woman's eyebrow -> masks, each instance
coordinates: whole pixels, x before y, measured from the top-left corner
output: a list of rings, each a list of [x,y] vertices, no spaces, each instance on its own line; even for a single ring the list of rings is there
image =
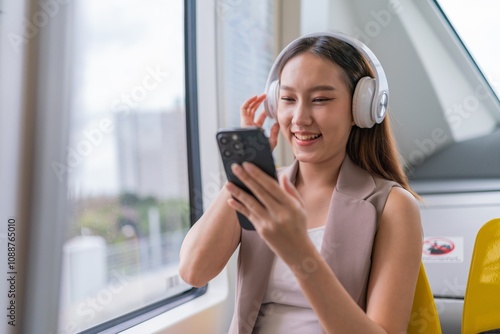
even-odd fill
[[[319,85],[310,88],[307,90],[308,92],[323,91],[330,91],[335,90],[335,87],[334,87],[330,85]],[[280,90],[293,91],[295,91],[296,90],[292,87],[284,85],[280,85]]]

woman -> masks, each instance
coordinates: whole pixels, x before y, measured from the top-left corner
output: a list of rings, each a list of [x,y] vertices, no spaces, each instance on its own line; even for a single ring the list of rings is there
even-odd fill
[[[230,333],[405,333],[408,325],[421,257],[422,234],[418,204],[402,170],[387,118],[368,128],[361,128],[353,115],[359,103],[355,89],[366,76],[373,77],[372,70],[358,47],[333,34],[325,33],[296,39],[280,55],[276,63],[278,82],[276,122],[270,132],[270,143],[275,147],[279,130],[291,146],[296,160],[291,166],[280,170],[278,183],[252,164],[233,165],[233,172],[258,197],[258,201],[231,183],[227,183],[215,201],[188,233],[181,249],[181,277],[192,286],[203,286],[221,271],[236,248],[240,245],[236,306]],[[242,126],[262,126],[267,114],[255,115],[266,96],[262,95],[247,100],[241,108]],[[236,210],[248,217],[257,231],[241,230],[236,218]]]

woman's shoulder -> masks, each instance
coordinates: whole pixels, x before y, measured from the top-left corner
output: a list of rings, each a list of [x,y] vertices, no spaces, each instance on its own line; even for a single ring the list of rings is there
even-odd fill
[[[419,203],[417,200],[409,191],[401,187],[393,187],[390,192],[381,216],[381,226],[392,229],[395,231],[411,231],[417,235],[422,235],[422,229]]]
[[[418,202],[416,198],[407,190],[400,186],[398,187],[393,187],[389,193],[386,206],[391,209],[404,212],[408,210],[414,211],[418,211],[420,210]]]
[[[375,185],[374,191],[366,200],[374,205],[378,213],[379,217],[389,214],[390,216],[399,217],[406,213],[414,215],[419,214],[419,202],[411,192],[406,189],[400,184],[398,182],[377,176],[372,175]]]
[[[417,199],[410,191],[406,189],[399,183],[395,181],[384,178],[380,176],[372,175],[377,188],[380,192],[380,189],[384,189],[387,194],[386,205],[394,206],[397,208],[402,208],[409,209],[411,208],[419,210],[419,203]]]
[[[418,202],[410,192],[401,187],[394,187],[391,191],[389,195],[379,223],[379,232],[384,232],[381,234],[394,236],[409,249],[413,249],[411,252],[418,255],[421,251],[421,245],[423,233],[419,206]]]

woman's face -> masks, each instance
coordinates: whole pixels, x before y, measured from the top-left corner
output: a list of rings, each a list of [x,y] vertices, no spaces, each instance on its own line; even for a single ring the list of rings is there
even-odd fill
[[[348,136],[354,123],[351,111],[351,104],[352,94],[343,79],[343,70],[337,65],[311,53],[305,52],[289,60],[283,68],[280,79],[280,89],[277,116],[281,131],[290,144],[296,158],[301,162],[316,163],[326,162],[332,159],[344,157]]]

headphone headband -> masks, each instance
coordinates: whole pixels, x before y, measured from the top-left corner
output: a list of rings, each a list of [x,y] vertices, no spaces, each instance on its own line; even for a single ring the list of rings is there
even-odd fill
[[[385,116],[387,110],[389,94],[387,79],[384,71],[378,59],[372,51],[364,44],[358,40],[341,32],[331,31],[325,31],[304,35],[294,40],[290,43],[280,52],[272,66],[266,84],[265,91],[268,95],[264,103],[265,109],[270,117],[276,119],[276,111],[278,103],[279,93],[279,78],[278,67],[282,58],[289,49],[300,41],[307,38],[328,36],[342,41],[354,47],[363,57],[368,63],[374,73],[375,78],[364,77],[359,80],[353,95],[353,114],[356,125],[367,128],[371,127],[376,123],[381,123]]]

